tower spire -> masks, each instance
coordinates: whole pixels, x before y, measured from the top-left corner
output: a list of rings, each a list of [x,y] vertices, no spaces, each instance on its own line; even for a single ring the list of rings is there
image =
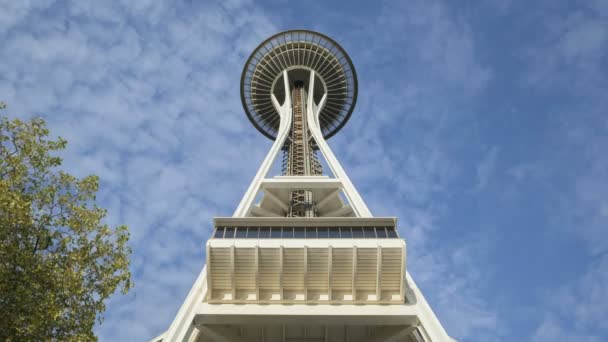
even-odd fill
[[[357,96],[357,76],[352,62],[340,45],[327,36],[312,31],[294,30],[273,35],[257,47],[245,65],[241,79],[241,99],[248,118],[259,131],[274,142],[232,217],[215,217],[213,235],[206,243],[206,265],[168,330],[152,341],[239,341],[258,342],[293,341],[361,341],[452,342],[406,269],[406,245],[399,235],[395,217],[373,217],[326,141],[343,127],[353,111]],[[282,150],[282,174],[269,177],[271,166]],[[324,158],[332,176],[323,175],[318,153]]]

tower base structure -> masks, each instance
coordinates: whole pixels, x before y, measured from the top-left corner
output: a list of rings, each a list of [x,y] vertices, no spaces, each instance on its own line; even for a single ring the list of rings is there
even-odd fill
[[[190,341],[294,342],[315,341],[329,342],[358,341],[456,341],[447,335],[415,283],[406,271],[406,242],[398,237],[395,218],[363,218],[349,217],[301,218],[233,217],[229,218],[216,218],[214,235],[206,244],[207,262],[168,331],[152,340],[156,342],[167,341]]]

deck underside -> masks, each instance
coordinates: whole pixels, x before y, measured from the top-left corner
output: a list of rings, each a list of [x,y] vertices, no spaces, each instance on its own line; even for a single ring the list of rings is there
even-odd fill
[[[219,341],[250,342],[342,342],[346,341],[353,342],[372,342],[376,341],[399,342],[413,342],[422,341],[415,326],[363,325],[358,326],[306,324],[305,320],[302,324],[283,325],[273,324],[262,325],[242,324],[206,325],[199,326],[198,342]]]

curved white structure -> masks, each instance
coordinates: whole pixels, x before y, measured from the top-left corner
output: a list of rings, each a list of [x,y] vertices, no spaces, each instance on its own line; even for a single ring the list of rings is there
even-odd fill
[[[374,218],[325,140],[340,129],[352,111],[356,98],[356,75],[349,58],[339,45],[323,35],[308,31],[288,31],[271,37],[256,50],[246,65],[243,80],[260,86],[266,78],[273,80],[265,91],[257,92],[255,86],[245,86],[244,106],[253,123],[265,135],[276,139],[232,217],[214,219],[215,231],[205,248],[207,263],[168,330],[152,341],[248,341],[252,342],[359,341],[453,341],[445,331],[406,269],[406,245],[397,232],[395,218]],[[269,178],[268,173],[281,151],[283,151],[284,175]],[[318,150],[321,154],[334,177],[323,176],[316,155]],[[329,96],[335,101],[343,95],[342,106],[325,111]],[[324,75],[318,77],[319,67]],[[263,107],[268,102],[273,108]]]

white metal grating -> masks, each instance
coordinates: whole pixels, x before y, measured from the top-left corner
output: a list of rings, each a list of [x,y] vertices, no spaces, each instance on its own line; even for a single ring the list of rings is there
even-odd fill
[[[403,270],[405,263],[402,259],[405,247],[364,247],[348,246],[344,243],[337,247],[326,246],[322,247],[306,247],[294,240],[290,240],[288,246],[265,247],[256,246],[250,241],[242,241],[246,246],[227,246],[217,247],[209,246],[209,283],[211,287],[208,298],[209,302],[226,303],[240,302],[245,303],[306,303],[403,303],[402,288]],[[216,240],[216,244],[225,244],[226,240]]]
[[[358,291],[372,291],[375,293],[376,286],[377,266],[377,248],[359,248],[357,251],[357,263],[355,287]]]

